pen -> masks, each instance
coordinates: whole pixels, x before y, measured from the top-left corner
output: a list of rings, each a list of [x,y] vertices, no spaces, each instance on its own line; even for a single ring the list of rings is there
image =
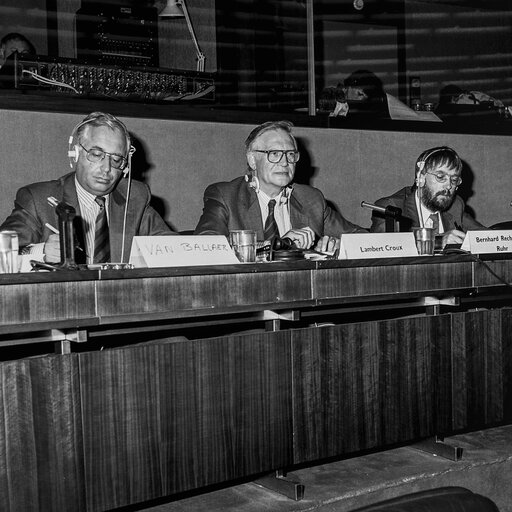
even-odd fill
[[[45,226],[49,229],[56,234],[59,234],[59,230],[55,228],[55,227],[48,223],[45,223]]]
[[[58,202],[56,198],[52,196],[47,197],[47,199],[48,202],[51,206],[56,207],[58,204]]]

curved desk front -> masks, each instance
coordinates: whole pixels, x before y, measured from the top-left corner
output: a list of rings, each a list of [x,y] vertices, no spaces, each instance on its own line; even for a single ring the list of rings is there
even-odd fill
[[[7,511],[101,511],[158,498],[316,461],[464,430],[473,430],[512,421],[512,315],[509,288],[469,255],[426,258],[257,264],[211,267],[41,273],[0,276],[1,311],[0,316],[0,425],[0,509]],[[496,274],[512,281],[512,260],[494,258],[486,262]],[[61,353],[39,353],[37,348],[55,342]]]

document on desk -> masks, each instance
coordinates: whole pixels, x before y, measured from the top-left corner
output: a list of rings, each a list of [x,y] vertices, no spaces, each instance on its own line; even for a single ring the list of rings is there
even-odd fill
[[[499,254],[510,253],[512,252],[512,230],[480,230],[478,231],[468,231],[462,244],[461,249],[475,254],[490,254],[495,253]]]
[[[406,233],[372,233],[366,234],[362,233],[346,234],[342,234],[340,244],[339,259],[361,259],[382,258],[397,257],[418,256],[414,235],[411,231]]]
[[[197,236],[137,236],[133,238],[129,262],[137,268],[173,267],[204,265],[213,265],[236,264],[240,263],[234,252],[230,246],[226,237],[221,235],[207,235]]]

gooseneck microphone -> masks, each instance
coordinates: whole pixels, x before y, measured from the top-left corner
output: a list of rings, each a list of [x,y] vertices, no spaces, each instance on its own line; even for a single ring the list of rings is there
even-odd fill
[[[396,232],[398,227],[397,224],[402,215],[402,209],[394,206],[390,205],[383,207],[364,201],[361,202],[361,207],[368,208],[384,216],[385,218],[385,228],[386,232]]]

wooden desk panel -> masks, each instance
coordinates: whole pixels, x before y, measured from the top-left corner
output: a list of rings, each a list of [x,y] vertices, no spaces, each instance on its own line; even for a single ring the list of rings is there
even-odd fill
[[[16,332],[17,330],[30,329],[30,324],[47,323],[49,329],[56,326],[57,322],[68,322],[72,320],[75,325],[79,325],[81,320],[90,320],[96,318],[95,291],[95,281],[57,281],[55,282],[38,282],[0,286],[0,332]]]
[[[388,295],[393,294],[396,298],[401,294],[413,293],[427,295],[443,294],[446,290],[467,289],[472,288],[472,265],[470,261],[456,262],[443,262],[441,257],[434,257],[421,263],[421,258],[415,258],[419,263],[389,265],[389,259],[386,265],[379,264],[379,260],[360,261],[360,265],[356,266],[357,262],[353,262],[351,266],[334,265],[332,261],[321,264],[315,275],[315,297],[322,300],[329,299],[365,297]]]
[[[0,276],[0,299],[5,307],[0,316],[0,329],[5,333],[54,327],[65,321],[72,325],[105,324],[104,336],[129,322],[185,317],[204,324],[207,336],[212,314],[287,308],[322,311],[322,305],[367,303],[368,317],[364,322],[189,341],[161,340],[135,345],[133,332],[126,347],[94,352],[52,356],[0,363],[0,509],[8,511],[55,510],[106,510],[331,456],[340,456],[462,429],[482,428],[501,422],[512,422],[512,309],[502,307],[507,295],[502,294],[500,309],[372,321],[372,308],[405,296],[420,300],[427,295],[469,294],[478,282],[489,295],[506,287],[488,280],[468,257],[409,259],[405,262],[373,261],[364,266],[354,261],[307,262],[224,269],[156,269],[76,274],[76,280],[58,273],[34,276]],[[505,272],[512,272],[512,260],[491,261]],[[478,307],[478,295],[471,298]]]
[[[487,287],[505,287],[504,283],[490,272],[487,267],[506,282],[512,284],[512,260],[493,255],[492,259],[483,255],[481,263],[475,262],[474,265],[474,283],[476,287],[484,288]]]
[[[440,317],[424,317],[346,325],[293,331],[292,341],[294,349],[294,388],[295,462],[299,463],[417,439],[434,435],[451,421],[450,340],[450,316],[444,315]]]
[[[215,313],[219,314],[237,311],[259,311],[265,309],[283,308],[293,304],[300,305],[301,301],[306,305],[313,304],[311,285],[311,270],[289,271],[195,275],[167,276],[148,278],[99,281],[98,286],[98,314],[101,318],[102,323],[116,321],[116,317],[123,315],[135,315],[132,321],[151,314],[157,317],[166,318]]]
[[[44,511],[49,512],[61,512],[65,510],[85,511],[85,490],[82,449],[80,401],[76,355],[51,356],[0,363],[0,510],[18,512]]]
[[[454,404],[452,429],[470,428],[474,430],[512,418],[512,383],[509,371],[512,359],[512,310],[508,309],[494,310],[455,314],[452,317],[452,341]]]
[[[84,440],[88,511],[104,510],[288,466],[292,463],[291,363],[289,331],[193,341],[151,343],[127,348],[80,354],[80,374],[83,400]]]

